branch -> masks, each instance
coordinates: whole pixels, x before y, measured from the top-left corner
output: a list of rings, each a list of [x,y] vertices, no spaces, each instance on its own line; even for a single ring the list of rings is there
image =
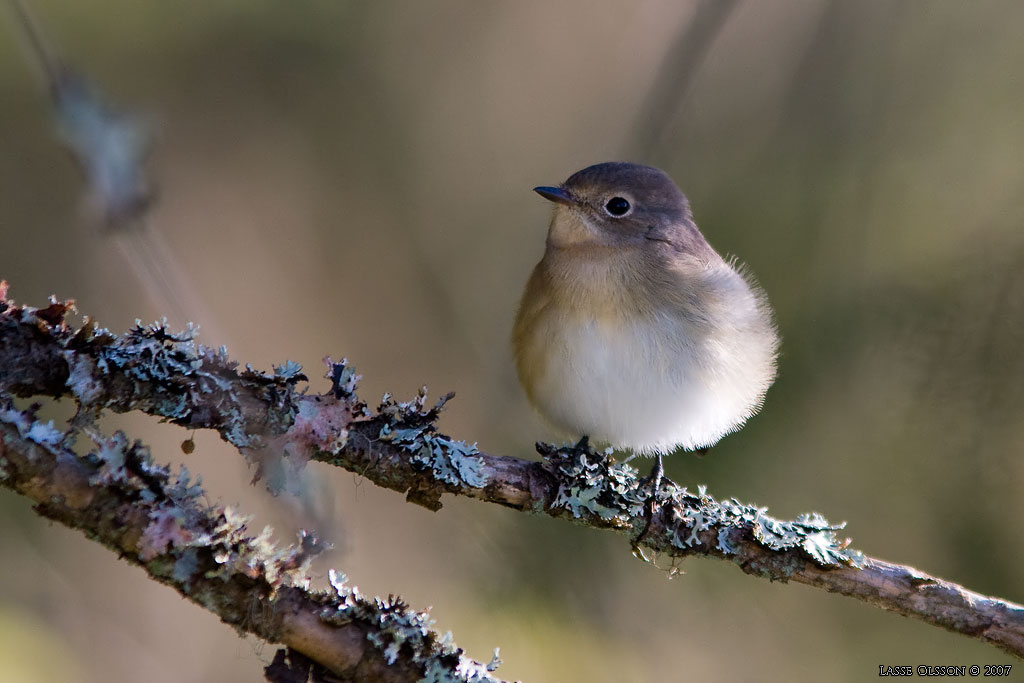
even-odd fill
[[[454,675],[458,670],[478,672],[477,678],[459,677],[451,680],[494,681],[482,673],[486,667],[461,658],[461,652],[429,629],[430,620],[397,600],[368,601],[340,575],[331,570],[332,592],[310,591],[306,574],[307,566],[320,549],[315,539],[302,535],[300,545],[278,550],[269,540],[269,528],[258,536],[247,535],[248,519],[231,508],[204,505],[201,485],[192,482],[186,469],[176,475],[152,462],[147,448],[138,442],[130,443],[122,431],[107,439],[94,435],[96,449],[83,459],[63,444],[68,435],[35,419],[31,411],[18,411],[7,401],[0,401],[0,483],[36,502],[36,511],[44,517],[83,531],[193,601],[218,615],[225,623],[269,641],[285,644],[349,680],[419,681],[432,669]]]
[[[372,411],[356,395],[357,374],[344,362],[327,362],[332,386],[326,394],[299,393],[305,379],[297,365],[288,362],[270,374],[238,369],[223,349],[215,351],[195,343],[192,332],[172,334],[161,325],[137,327],[118,337],[87,322],[77,330],[64,320],[71,305],[53,302],[44,310],[20,307],[0,297],[0,390],[19,396],[73,397],[84,412],[140,410],[192,429],[213,428],[258,466],[269,454],[282,453],[298,462],[316,460],[348,469],[383,487],[405,493],[409,501],[437,510],[443,493],[466,496],[523,511],[541,513],[591,527],[615,530],[636,539],[645,522],[642,512],[650,494],[635,469],[585,448],[538,445],[542,462],[488,454],[436,431],[436,419],[447,398],[427,409],[424,389],[410,402],[395,402],[389,395]],[[777,581],[793,581],[839,593],[991,643],[1017,656],[1024,656],[1024,606],[978,594],[914,569],[865,557],[836,536],[842,525],[833,525],[815,512],[787,522],[768,517],[765,509],[710,497],[702,487],[695,493],[666,480],[657,492],[655,519],[637,548],[678,558],[701,555],[732,561],[746,573]]]
[[[634,138],[637,150],[649,158],[672,147],[665,144],[670,128],[698,73],[710,48],[724,27],[739,0],[704,0],[697,5],[689,22],[678,31],[658,68],[656,77],[636,120]]]
[[[3,392],[26,375],[14,366],[0,365],[0,484],[33,500],[39,515],[79,530],[211,612],[236,629],[287,646],[267,669],[269,680],[410,682],[423,680],[483,682],[498,681],[488,673],[497,666],[497,656],[487,667],[466,658],[448,639],[431,630],[427,614],[414,611],[398,599],[366,599],[338,573],[330,571],[332,591],[311,591],[306,573],[309,563],[322,549],[316,539],[302,534],[298,545],[278,550],[271,542],[269,527],[256,537],[248,533],[249,519],[233,509],[205,504],[203,490],[184,468],[176,474],[152,462],[148,449],[119,432],[106,439],[81,412],[67,434],[35,417],[36,405],[21,412]],[[35,359],[45,363],[45,348],[59,329],[46,321],[67,312],[67,304],[54,304],[41,311],[11,307],[0,301],[0,355],[5,361],[24,353],[43,352]],[[88,435],[96,447],[82,458],[71,448],[79,431]],[[54,366],[41,365],[35,368],[37,379],[54,380]],[[301,670],[301,678],[283,677]]]

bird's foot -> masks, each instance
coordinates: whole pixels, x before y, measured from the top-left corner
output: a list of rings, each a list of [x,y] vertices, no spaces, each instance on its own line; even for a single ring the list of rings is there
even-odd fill
[[[589,435],[583,435],[573,448],[576,450],[581,450],[586,452],[590,452]]]
[[[641,531],[632,542],[633,553],[647,562],[647,558],[639,545],[645,540],[649,533],[652,525],[657,506],[657,500],[664,473],[662,456],[659,452],[656,456],[656,460],[648,477],[639,484],[643,487],[650,487],[650,492],[645,505],[645,524]]]

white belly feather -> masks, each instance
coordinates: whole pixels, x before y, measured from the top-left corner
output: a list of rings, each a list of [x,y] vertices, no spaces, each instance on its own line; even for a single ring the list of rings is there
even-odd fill
[[[609,319],[549,310],[534,328],[545,371],[536,379],[531,392],[540,410],[559,426],[576,435],[590,435],[594,440],[643,454],[666,453],[679,448],[693,449],[711,445],[740,426],[757,411],[775,374],[774,365],[777,343],[766,304],[754,295],[743,278],[724,263],[721,270],[702,284],[728,291],[728,308],[711,308],[702,312],[666,311],[655,317]]]

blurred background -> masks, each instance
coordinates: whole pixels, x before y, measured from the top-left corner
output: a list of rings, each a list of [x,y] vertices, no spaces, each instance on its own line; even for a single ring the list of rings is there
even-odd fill
[[[157,137],[148,165],[158,198],[146,217],[151,257],[171,272],[157,288],[140,280],[139,252],[96,220],[82,176],[58,140],[41,71],[7,5],[0,40],[0,272],[17,301],[41,306],[52,292],[115,331],[166,316],[179,327],[187,316],[202,326],[201,340],[263,370],[289,359],[303,363],[316,391],[326,390],[321,358],[347,356],[364,376],[360,393],[372,406],[385,390],[405,399],[426,383],[434,396],[455,390],[441,428],[490,452],[533,458],[533,441],[558,438],[531,412],[514,376],[508,340],[520,289],[541,254],[551,207],[530,191],[592,163],[621,158],[664,167],[686,192],[709,242],[748,264],[771,297],[784,341],[779,377],[761,414],[702,459],[680,454],[665,461],[670,478],[765,507],[782,518],[813,510],[848,525],[854,546],[875,557],[918,567],[986,594],[1024,602],[1024,495],[1024,40],[1024,4],[1013,2],[624,2],[278,2],[158,3],[33,0],[31,7],[55,49],[117,104],[138,114]],[[457,499],[433,514],[345,472],[312,466],[332,496],[320,505],[334,550],[315,565],[318,583],[336,566],[367,594],[396,593],[433,616],[472,657],[486,661],[501,646],[501,678],[529,681],[857,681],[877,676],[877,665],[1020,663],[992,647],[831,594],[751,578],[725,562],[691,559],[677,578],[631,557],[627,538]],[[248,640],[79,534],[38,519],[24,499],[0,490],[0,679],[15,681],[254,681],[276,648]],[[158,461],[184,464],[204,477],[211,500],[240,506],[290,544],[300,523],[293,504],[255,487],[239,455],[209,433],[197,433],[195,454],[181,454],[186,431],[134,415],[105,421],[149,442]]]

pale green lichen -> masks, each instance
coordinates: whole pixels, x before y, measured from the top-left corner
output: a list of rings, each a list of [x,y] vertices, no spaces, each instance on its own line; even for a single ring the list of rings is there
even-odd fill
[[[482,459],[474,456],[480,454],[476,444],[468,444],[437,433],[435,425],[436,417],[451,395],[444,397],[432,408],[425,411],[426,389],[422,388],[412,401],[396,403],[388,393],[383,398],[377,412],[388,420],[379,430],[378,436],[380,440],[390,442],[412,454],[410,461],[415,469],[430,472],[436,480],[454,486],[485,487],[488,482]]]
[[[0,420],[14,426],[21,437],[45,447],[52,447],[61,443],[64,437],[64,433],[55,427],[53,421],[42,422],[35,419],[35,412],[39,406],[35,405],[24,411],[17,410],[9,401],[0,396]],[[30,458],[32,454],[27,454]]]
[[[63,432],[56,428],[53,421],[49,421],[46,423],[35,421],[31,426],[28,431],[24,436],[29,439],[37,443],[47,445],[57,445],[62,441],[64,436]]]
[[[730,537],[730,530],[727,528],[723,528],[718,531],[717,544],[718,549],[727,555],[737,554],[739,552],[739,548],[733,542]]]
[[[711,521],[705,515],[705,511],[701,509],[689,509],[684,519],[688,526],[682,525],[672,534],[672,544],[678,547],[692,547],[700,543],[699,533],[708,529],[711,525]],[[685,534],[688,531],[685,538],[681,538],[681,532]]]
[[[483,461],[479,458],[471,457],[479,452],[475,443],[471,445],[439,435],[426,434],[421,436],[421,444],[412,457],[413,464],[431,470],[436,479],[452,485],[465,485],[476,488],[484,487],[488,480],[483,471]]]
[[[498,651],[496,647],[494,658],[486,665],[481,664],[460,655],[454,671],[446,667],[438,659],[431,659],[427,664],[421,683],[485,683],[497,680],[489,674],[496,670],[501,662],[497,655]]]
[[[101,369],[109,369],[109,364],[119,368],[128,376],[143,382],[165,382],[174,377],[192,377],[202,366],[202,360],[198,355],[201,347],[194,341],[198,330],[191,323],[184,332],[172,332],[167,328],[165,320],[145,326],[137,319],[135,326],[106,347],[98,364]]]
[[[97,447],[86,458],[96,466],[89,484],[96,486],[116,486],[124,495],[137,497],[138,505],[147,506],[147,523],[137,541],[137,557],[156,576],[168,577],[187,588],[202,573],[203,578],[220,578],[227,582],[240,573],[250,578],[262,577],[274,589],[282,585],[308,585],[307,567],[321,547],[302,534],[299,545],[278,549],[272,539],[272,532],[268,526],[259,536],[249,536],[247,526],[251,519],[228,507],[209,506],[203,499],[205,495],[200,477],[193,478],[184,466],[175,473],[165,466],[154,463],[148,449],[138,441],[131,443],[122,431],[108,438],[93,437]],[[201,566],[199,551],[211,553],[218,569]]]
[[[322,548],[314,538],[303,534],[298,545],[278,549],[272,541],[270,528],[254,538],[246,532],[249,519],[228,508],[212,506],[205,502],[201,479],[192,477],[185,467],[174,473],[167,467],[154,463],[148,448],[119,431],[107,438],[89,429],[95,448],[81,458],[81,465],[91,469],[89,486],[109,489],[111,495],[123,500],[133,509],[145,514],[145,522],[129,546],[121,546],[123,529],[118,529],[104,541],[120,553],[134,555],[154,576],[168,578],[187,589],[197,578],[231,580],[242,574],[249,580],[262,577],[273,591],[283,585],[308,586],[307,566]],[[62,445],[67,436],[51,424],[36,420],[32,408],[20,412],[9,402],[0,402],[0,421],[14,427],[21,438],[36,443],[51,452]],[[201,562],[200,553],[214,556],[215,564]],[[192,595],[202,604],[204,596]]]
[[[803,514],[792,521],[782,521],[767,515],[766,508],[743,504],[733,499],[717,501],[702,486],[694,493],[664,480],[656,498],[659,506],[670,511],[664,530],[668,544],[685,551],[703,544],[702,535],[709,530],[716,530],[714,550],[726,555],[737,555],[742,539],[752,540],[771,551],[800,550],[820,567],[863,566],[864,556],[838,539],[836,532],[844,528],[843,524],[833,525],[818,513]],[[584,446],[555,448],[540,443],[538,447],[559,483],[559,489],[550,508],[567,510],[575,518],[592,514],[616,526],[632,526],[640,519],[651,494],[645,480],[640,478],[638,471],[627,464],[614,462],[604,454],[594,453]]]
[[[299,364],[288,359],[282,366],[273,366],[273,375],[275,379],[286,380],[291,380],[301,376],[302,366]]]
[[[605,456],[581,449],[573,448],[555,449],[549,447],[542,451],[559,482],[559,487],[551,508],[568,510],[577,519],[589,512],[617,526],[628,526],[633,518],[641,514],[647,498],[641,486],[641,481],[636,469],[624,463],[615,463]]]
[[[238,392],[255,390],[270,401],[265,424],[260,425],[260,432],[277,433],[284,431],[294,418],[290,392],[297,383],[306,379],[299,364],[289,361],[274,367],[272,374],[261,373],[248,366],[242,372],[237,372],[238,364],[230,360],[224,346],[215,350],[196,343],[198,328],[190,323],[185,331],[175,332],[168,329],[165,321],[144,326],[136,320],[136,325],[120,337],[88,323],[75,334],[76,349],[90,344],[95,360],[70,348],[65,354],[70,369],[66,385],[79,404],[90,409],[113,407],[118,410],[138,409],[184,424],[206,403],[215,403],[219,414],[218,429],[224,438],[239,448],[253,448],[261,445],[261,437],[253,432],[253,426],[242,412],[244,402]],[[135,383],[133,391],[108,397],[97,378],[105,375],[117,375]]]
[[[179,555],[175,561],[171,573],[173,580],[188,588],[199,567],[199,563],[198,552],[196,548],[185,548]]]
[[[328,376],[332,381],[332,390],[337,398],[346,397],[355,399],[357,386],[362,376],[356,373],[354,367],[348,364],[347,358],[343,358],[340,362],[334,362],[328,357],[325,361],[328,367]]]
[[[403,651],[408,652],[412,662],[423,667],[424,675],[420,680],[435,683],[500,683],[491,674],[500,664],[497,648],[490,663],[483,665],[468,658],[453,644],[450,633],[440,636],[430,629],[434,622],[426,612],[415,611],[396,598],[369,600],[361,596],[358,587],[349,585],[345,574],[330,569],[329,580],[336,597],[336,604],[321,611],[321,618],[328,623],[343,625],[355,622],[367,627],[367,639],[385,658],[388,664],[394,664]]]
[[[598,499],[602,492],[598,487],[583,488],[576,486],[561,486],[553,504],[557,507],[563,507],[569,510],[575,518],[579,518],[586,513],[594,514],[606,520],[622,518],[621,511],[601,504]]]
[[[92,358],[75,353],[69,353],[67,358],[70,371],[66,384],[72,393],[81,404],[88,405],[99,399],[102,394],[102,387],[96,378],[96,365]]]

